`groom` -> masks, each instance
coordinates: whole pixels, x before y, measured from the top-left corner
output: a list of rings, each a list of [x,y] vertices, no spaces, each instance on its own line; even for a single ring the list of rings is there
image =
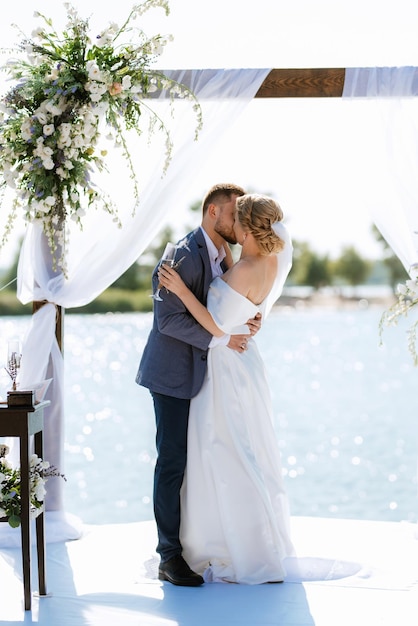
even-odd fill
[[[198,393],[202,385],[206,371],[208,348],[222,342],[238,352],[245,350],[248,335],[225,335],[220,338],[215,338],[196,322],[175,295],[162,291],[162,302],[154,300],[154,316],[153,325],[145,347],[136,378],[137,383],[149,389],[153,400],[156,423],[156,437],[157,459],[154,478],[154,512],[158,533],[157,551],[160,555],[159,578],[181,586],[200,586],[204,578],[191,570],[182,556],[182,548],[179,537],[180,525],[180,490],[183,480],[187,455],[187,434],[190,399]],[[184,238],[179,244],[176,259],[184,258],[178,270],[184,281],[202,303],[206,305],[207,293],[212,279],[226,271],[224,242],[235,244],[234,221],[236,199],[245,193],[242,188],[231,184],[217,184],[210,189],[203,200],[201,226]],[[250,332],[255,335],[260,326],[260,320],[249,320]],[[154,293],[158,284],[157,265],[153,274],[153,287]]]

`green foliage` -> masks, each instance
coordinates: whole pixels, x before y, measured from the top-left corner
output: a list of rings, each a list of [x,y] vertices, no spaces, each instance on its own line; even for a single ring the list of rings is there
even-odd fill
[[[390,284],[394,292],[398,283],[403,282],[408,279],[408,275],[402,263],[396,255],[394,254],[392,249],[386,241],[376,226],[372,225],[372,231],[376,239],[383,246],[383,262],[388,271]]]
[[[0,315],[3,316],[28,315],[32,314],[32,304],[22,305],[22,303],[17,299],[15,291],[16,291],[14,283],[14,289],[10,289],[4,290],[0,292]]]
[[[153,270],[158,261],[161,257],[166,243],[173,240],[173,230],[170,226],[166,226],[161,232],[157,238],[144,252],[138,260],[108,288],[111,289],[142,290],[151,289],[151,279]]]
[[[330,263],[328,255],[320,255],[313,251],[306,242],[299,242],[295,240],[293,243],[294,249],[293,266],[289,276],[290,281],[294,284],[303,286],[307,285],[312,286],[317,289],[332,283],[332,277],[330,267]]]
[[[350,246],[343,249],[341,256],[335,261],[334,268],[334,274],[342,279],[351,286],[359,285],[365,282],[371,271],[371,263],[360,256],[354,247]]]
[[[82,307],[67,309],[66,314],[92,313],[125,312],[148,312],[152,310],[153,302],[151,298],[151,284],[147,290],[140,291],[136,291],[121,289],[108,289],[92,302]]]

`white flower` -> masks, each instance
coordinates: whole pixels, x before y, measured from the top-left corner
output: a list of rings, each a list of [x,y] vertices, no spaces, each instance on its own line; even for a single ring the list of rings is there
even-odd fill
[[[54,163],[52,159],[45,158],[42,162],[43,165],[46,170],[50,170],[54,169]]]
[[[48,121],[48,117],[45,112],[39,109],[38,110],[34,112],[36,113],[34,115],[38,120],[40,124],[45,125],[46,125]]]
[[[17,173],[11,170],[5,170],[3,173],[3,177],[5,181],[8,186],[14,189],[16,188],[16,183]]]
[[[76,135],[73,139],[73,146],[77,148],[83,148],[85,144],[83,137],[80,135]]]
[[[60,178],[64,180],[64,179],[68,179],[69,175],[68,171],[65,171],[62,167],[58,167],[55,171]]]
[[[123,90],[129,90],[131,86],[132,80],[132,79],[130,75],[125,75],[122,80],[122,86]]]
[[[33,38],[40,38],[43,36],[44,32],[42,28],[38,27],[39,28],[34,29],[31,34]]]
[[[86,62],[86,68],[88,75],[88,76],[92,81],[105,82],[106,79],[105,79],[103,74],[96,62],[96,61],[91,60]]]
[[[411,294],[413,297],[417,297],[418,295],[418,284],[416,280],[407,280],[405,284],[411,293]]]
[[[55,101],[50,101],[46,102],[45,107],[47,111],[48,112],[54,116],[54,117],[62,115],[65,109],[65,101],[61,99],[58,105]]]
[[[50,80],[51,82],[59,78],[59,69],[57,68],[52,68],[49,74],[46,76],[47,80]]]
[[[93,40],[88,36],[88,21],[79,18],[77,11],[66,2],[67,24],[62,34],[55,31],[51,20],[37,11],[34,15],[43,21],[43,27],[32,31],[32,40],[25,39],[19,47],[20,58],[9,58],[5,66],[15,84],[0,101],[0,170],[4,182],[14,189],[13,217],[17,209],[23,209],[26,221],[40,221],[53,254],[53,266],[59,265],[65,274],[64,252],[66,248],[62,211],[56,208],[64,203],[64,220],[72,218],[79,222],[86,211],[79,208],[83,204],[88,208],[101,205],[119,226],[120,222],[112,202],[89,180],[92,172],[105,169],[106,152],[99,145],[99,123],[105,127],[103,135],[110,135],[128,162],[137,204],[140,191],[133,162],[124,135],[125,129],[133,129],[142,134],[141,122],[147,115],[146,126],[150,134],[162,129],[168,147],[167,155],[171,154],[170,132],[149,105],[142,101],[148,94],[161,88],[162,73],[151,70],[151,64],[170,38],[159,36],[148,38],[139,26],[133,26],[132,21],[153,7],[163,7],[168,14],[168,0],[138,0],[121,27],[113,22]],[[189,89],[179,86],[177,93],[178,97],[190,96]],[[27,106],[27,102],[40,103],[35,110]],[[167,80],[168,92],[177,83]],[[129,40],[123,44],[122,34],[129,34]],[[202,114],[198,111],[197,120],[200,129]],[[80,76],[85,76],[85,84],[80,84]]]
[[[4,457],[8,455],[6,454],[9,454],[10,450],[9,446],[6,444],[0,444],[0,457]]]
[[[32,137],[32,130],[31,132],[32,125],[32,121],[29,117],[22,123],[20,131],[22,138],[23,139],[27,141],[31,139]]]
[[[62,137],[65,137],[70,136],[72,127],[70,123],[63,123],[59,126],[59,130]]]

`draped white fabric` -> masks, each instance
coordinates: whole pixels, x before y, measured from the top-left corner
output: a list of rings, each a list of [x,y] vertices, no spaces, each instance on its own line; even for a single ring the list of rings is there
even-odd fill
[[[383,236],[401,261],[412,278],[416,273],[418,258],[418,187],[417,183],[418,157],[418,69],[413,67],[386,68],[359,68],[346,70],[343,98],[351,99],[348,117],[353,127],[353,145],[346,148],[353,153],[353,170],[349,184],[358,184],[362,194],[361,202],[369,209],[373,220]]]
[[[193,140],[197,120],[189,101],[178,101],[175,116],[171,122],[168,100],[165,93],[150,103],[170,128],[174,144],[173,157],[166,175],[162,177],[165,146],[163,136],[155,135],[149,145],[145,136],[138,140],[136,133],[129,137],[130,151],[140,178],[140,203],[133,216],[134,197],[130,175],[116,149],[112,152],[109,173],[101,176],[98,184],[116,200],[123,228],[117,229],[109,215],[93,212],[87,216],[81,232],[76,225],[69,229],[70,243],[67,251],[68,277],[53,271],[49,252],[40,225],[30,225],[27,230],[19,259],[17,296],[22,303],[44,300],[48,302],[33,317],[23,344],[20,383],[21,390],[46,378],[54,378],[46,396],[52,403],[46,412],[44,457],[63,472],[63,440],[64,424],[62,356],[55,339],[55,305],[70,308],[86,304],[94,299],[132,265],[163,226],[175,217],[176,208],[181,198],[181,191],[198,169],[204,167],[206,154],[216,145],[216,141],[252,99],[270,69],[248,69],[244,70],[203,70],[173,72],[173,77],[189,86],[198,98],[203,110],[203,129],[197,142]],[[52,479],[48,483],[47,510],[62,509],[62,480]]]

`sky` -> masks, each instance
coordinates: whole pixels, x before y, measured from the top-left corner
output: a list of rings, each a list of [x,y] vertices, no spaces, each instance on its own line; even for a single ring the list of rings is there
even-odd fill
[[[249,190],[272,195],[280,202],[293,238],[307,242],[318,252],[336,257],[344,247],[352,245],[367,258],[378,258],[382,249],[372,233],[372,221],[362,201],[362,188],[350,175],[350,157],[344,150],[349,131],[344,122],[345,104],[340,98],[300,99],[255,99],[222,137],[197,176],[190,181],[185,170],[183,197],[173,199],[178,227],[193,220],[187,208],[201,198],[215,182],[232,181]],[[191,0],[170,0],[170,14],[167,18],[161,9],[155,7],[143,19],[146,34],[171,33],[175,39],[165,50],[159,66],[168,68],[307,67],[357,67],[418,65],[418,5],[415,0],[308,0],[213,0],[206,2]],[[52,18],[58,29],[65,24],[65,6],[55,0],[20,0],[3,6],[0,28],[0,39],[3,48],[18,43],[21,38],[11,24],[16,24],[28,35],[39,24],[32,14],[37,10]],[[122,24],[133,2],[125,0],[104,7],[102,0],[74,0],[72,4],[83,17],[89,17],[93,32],[113,21]],[[0,254],[0,266],[7,264],[17,244],[12,241]]]

